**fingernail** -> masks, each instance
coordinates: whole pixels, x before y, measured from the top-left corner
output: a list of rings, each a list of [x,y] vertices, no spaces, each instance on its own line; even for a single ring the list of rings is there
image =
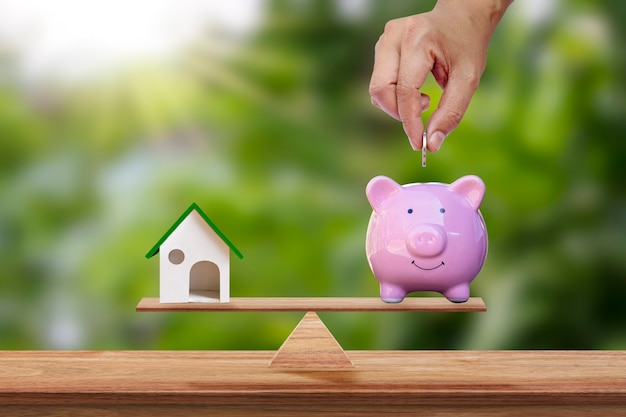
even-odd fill
[[[409,142],[411,146],[414,151],[421,150],[422,145],[416,146],[416,145],[409,137]]]
[[[431,147],[433,150],[433,152],[437,152],[440,148],[446,137],[442,132],[438,131],[433,133],[430,137],[430,143]]]

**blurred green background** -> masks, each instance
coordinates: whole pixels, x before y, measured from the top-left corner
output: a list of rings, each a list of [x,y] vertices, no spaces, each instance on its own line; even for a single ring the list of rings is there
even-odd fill
[[[164,17],[173,18],[155,32],[141,29],[155,17],[156,2],[104,2],[106,9],[88,12],[77,1],[50,1],[41,21],[28,21],[38,7],[17,0],[0,2],[0,175],[0,349],[276,349],[300,319],[299,313],[134,313],[135,304],[144,296],[158,296],[158,261],[143,256],[191,202],[196,201],[245,255],[243,261],[231,255],[231,296],[378,296],[378,287],[365,258],[364,241],[370,208],[363,192],[369,179],[382,173],[400,182],[452,181],[464,174],[479,174],[488,187],[481,209],[488,227],[490,244],[486,265],[472,285],[472,295],[484,297],[488,313],[324,313],[320,315],[345,349],[626,349],[626,80],[626,3],[619,1],[518,1],[512,5],[494,35],[485,74],[463,122],[423,170],[398,123],[371,105],[368,92],[374,45],[387,20],[432,9],[434,2],[351,0],[266,0],[212,3],[225,10],[205,10],[194,1],[173,2]],[[165,54],[138,53],[161,39],[170,40],[182,30],[188,36]],[[424,90],[437,102],[441,92],[430,77]],[[56,17],[60,32],[46,32],[45,20]],[[82,39],[88,45],[68,51],[62,47]],[[140,35],[148,42],[129,49]]]

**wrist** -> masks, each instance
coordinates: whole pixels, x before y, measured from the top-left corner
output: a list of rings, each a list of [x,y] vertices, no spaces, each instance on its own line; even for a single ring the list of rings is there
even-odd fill
[[[462,13],[468,17],[476,20],[477,24],[487,25],[493,31],[503,16],[506,10],[513,0],[438,0],[433,10],[445,9],[447,13],[451,12]]]

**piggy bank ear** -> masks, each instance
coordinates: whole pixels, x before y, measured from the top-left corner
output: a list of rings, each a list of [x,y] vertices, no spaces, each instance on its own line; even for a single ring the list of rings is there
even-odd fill
[[[366,195],[371,206],[375,211],[379,211],[384,201],[397,192],[401,191],[401,186],[391,179],[385,176],[378,176],[369,181],[366,190]]]
[[[473,175],[469,175],[460,178],[448,186],[450,190],[465,197],[474,209],[478,209],[482,201],[485,191],[485,186],[483,182],[479,177]]]

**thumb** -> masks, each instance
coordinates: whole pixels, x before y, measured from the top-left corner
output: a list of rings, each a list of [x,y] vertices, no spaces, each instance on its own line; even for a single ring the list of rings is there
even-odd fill
[[[441,97],[438,107],[433,113],[428,122],[427,128],[428,136],[427,142],[429,151],[434,152],[439,150],[444,140],[460,123],[468,107],[472,97],[478,85],[480,76],[476,77],[450,77]]]

